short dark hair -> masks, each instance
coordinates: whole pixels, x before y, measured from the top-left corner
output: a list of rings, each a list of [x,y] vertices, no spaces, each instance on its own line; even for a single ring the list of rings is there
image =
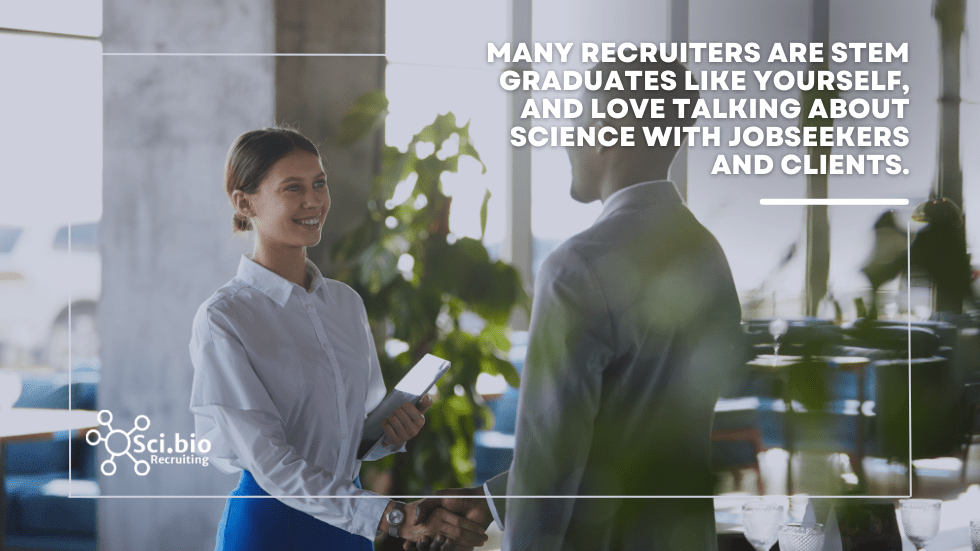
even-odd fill
[[[315,155],[322,160],[318,149],[314,143],[294,129],[283,126],[278,126],[249,131],[237,137],[227,155],[224,176],[226,192],[230,199],[234,191],[240,190],[248,194],[254,194],[272,166],[285,156],[295,151],[305,151]],[[247,231],[252,229],[250,221],[236,212],[233,218],[234,232]]]
[[[655,118],[645,117],[639,120],[638,126],[650,128],[673,126],[689,127],[696,123],[696,118],[691,116],[695,104],[700,98],[700,92],[696,90],[687,90],[685,86],[687,67],[679,62],[665,62],[660,60],[627,62],[618,60],[610,62],[599,62],[590,68],[591,72],[601,71],[603,84],[613,70],[617,72],[625,90],[612,89],[608,90],[585,91],[587,95],[599,98],[603,108],[614,99],[621,99],[625,100],[664,99],[664,118]],[[668,71],[674,72],[674,90],[663,90],[662,80],[658,78],[658,90],[647,90],[643,83],[643,78],[638,78],[636,90],[630,89],[630,79],[625,75],[625,71],[657,71],[658,75]],[[672,102],[674,98],[689,99],[691,103],[685,107],[685,115],[682,119],[676,115],[677,111]],[[591,113],[591,106],[585,106],[585,113]]]

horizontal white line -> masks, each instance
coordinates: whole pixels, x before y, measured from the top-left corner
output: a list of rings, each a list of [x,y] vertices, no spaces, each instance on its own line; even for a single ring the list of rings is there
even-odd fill
[[[272,57],[382,57],[386,55],[385,53],[175,53],[153,52],[103,52],[102,56],[171,56],[184,57],[207,56]]]
[[[87,499],[135,498],[172,499],[225,499],[229,498],[240,499],[264,499],[268,498],[281,499],[297,499],[314,497],[321,499],[375,499],[379,497],[406,501],[430,498],[440,498],[444,496],[436,495],[419,495],[399,496],[377,495],[347,496],[238,496],[224,495],[107,495],[95,496],[69,495],[70,498]],[[710,499],[719,498],[730,499],[734,496],[703,495],[683,496],[670,495],[666,496],[620,496],[616,495],[604,496],[582,495],[563,496],[547,495],[525,496],[511,496],[503,495],[508,499]],[[806,497],[810,499],[898,499],[912,497],[908,495],[876,495],[872,494],[850,495],[833,495],[817,496],[800,493],[792,495],[778,494],[767,494],[763,496],[746,496],[746,499],[762,497],[770,498],[781,497]],[[453,496],[462,498],[487,499],[482,495],[477,496]]]
[[[781,198],[772,198],[768,199],[760,199],[760,205],[774,206],[803,205],[827,205],[834,206],[845,205],[868,206],[904,206],[909,204],[909,199],[838,199],[804,198],[800,199],[792,198],[785,199]]]

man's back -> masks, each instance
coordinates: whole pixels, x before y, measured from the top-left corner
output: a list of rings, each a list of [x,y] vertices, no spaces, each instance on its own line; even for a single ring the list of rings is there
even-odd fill
[[[713,408],[722,384],[734,373],[740,309],[728,264],[714,237],[694,219],[668,181],[631,186],[610,197],[595,224],[551,253],[538,273],[529,347],[518,411],[517,442],[508,495],[643,495],[708,496],[713,490],[709,467],[710,428]],[[638,546],[646,549],[669,548],[684,538],[686,550],[704,548],[714,536],[710,500],[593,499],[569,500],[510,500],[507,510],[508,541],[516,548],[617,549]],[[532,525],[547,522],[552,528]],[[523,537],[539,530],[540,536]]]

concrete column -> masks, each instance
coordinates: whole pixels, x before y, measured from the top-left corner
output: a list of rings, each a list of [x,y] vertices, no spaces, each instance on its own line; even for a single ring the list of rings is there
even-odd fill
[[[531,229],[531,192],[532,152],[530,147],[516,147],[507,145],[505,171],[508,177],[504,194],[506,227],[500,254],[501,259],[515,266],[522,277],[526,289],[532,290],[533,235]],[[532,43],[532,0],[509,0],[509,34],[512,43]],[[507,105],[511,127],[522,126],[530,131],[531,120],[519,118],[523,107],[532,96],[531,92],[518,89],[509,93],[507,97]],[[515,310],[511,318],[511,327],[516,330],[527,330],[529,321],[523,311]],[[519,62],[511,65],[508,69],[523,71],[532,70],[531,63]]]
[[[683,43],[689,42],[689,34],[690,4],[689,0],[670,0],[667,4],[667,18],[669,22],[668,31],[670,42]],[[687,202],[688,192],[688,149],[690,139],[678,152],[669,168],[669,179],[673,181],[683,199]]]
[[[817,316],[820,301],[827,295],[830,269],[830,229],[828,207],[824,205],[807,205],[806,210],[806,226],[807,236],[805,290],[805,312],[807,316]],[[812,9],[810,43],[824,43],[824,52],[829,51],[829,36],[830,4],[829,0],[812,0]],[[829,197],[828,174],[812,174],[807,176],[807,199],[825,199]],[[832,148],[815,146],[807,149],[814,166],[821,155],[829,155]],[[811,64],[810,69],[815,70],[825,69],[829,66],[826,61],[821,64]]]
[[[232,234],[232,210],[222,185],[223,160],[233,139],[243,131],[274,124],[274,57],[208,57],[108,56],[104,58],[104,152],[103,217],[99,236],[103,265],[103,287],[100,308],[102,378],[99,389],[99,407],[113,412],[112,429],[131,430],[138,415],[146,415],[151,423],[145,438],[157,439],[162,432],[170,446],[176,432],[186,440],[195,429],[188,405],[193,372],[188,351],[191,322],[198,306],[235,274],[240,253],[251,249],[250,239]],[[146,549],[211,549],[225,499],[165,499],[156,496],[226,496],[238,479],[221,473],[211,465],[152,465],[147,476],[137,476],[128,456],[115,457],[116,473],[99,479],[103,495],[154,496],[146,499],[100,499],[99,504],[99,548],[104,551]],[[104,52],[273,52],[274,8],[269,0],[241,0],[232,4],[220,1],[104,0]],[[109,458],[104,448],[99,450],[99,462]],[[134,454],[137,459],[149,459],[150,453]]]
[[[308,251],[308,255],[328,278],[331,271],[330,249],[335,240],[360,224],[367,211],[367,201],[379,163],[383,133],[379,132],[349,147],[338,147],[335,140],[338,126],[347,109],[364,93],[384,87],[385,58],[381,56],[346,56],[286,57],[276,58],[276,122],[292,125],[317,144],[328,163],[328,184],[333,205],[324,225],[322,243]],[[337,0],[326,6],[323,2],[311,0],[282,0],[275,2],[277,51],[285,53],[384,54],[384,23],[385,5],[383,0]]]

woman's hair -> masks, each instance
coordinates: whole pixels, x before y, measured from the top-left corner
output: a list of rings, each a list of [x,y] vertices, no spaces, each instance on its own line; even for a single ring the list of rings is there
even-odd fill
[[[295,130],[285,127],[271,127],[247,132],[236,138],[227,155],[224,177],[226,192],[230,199],[234,190],[240,190],[248,194],[254,194],[272,166],[285,156],[295,151],[305,151],[321,157],[317,147],[307,138]],[[252,230],[250,221],[236,212],[233,221],[235,232]]]

